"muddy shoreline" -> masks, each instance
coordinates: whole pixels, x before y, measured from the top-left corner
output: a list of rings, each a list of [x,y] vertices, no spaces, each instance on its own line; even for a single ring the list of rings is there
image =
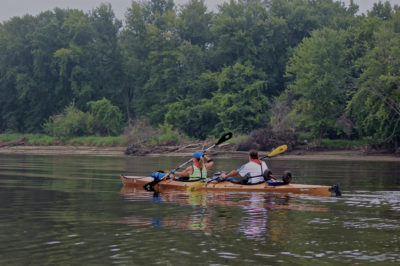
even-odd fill
[[[0,154],[18,154],[41,155],[82,155],[105,156],[117,156],[124,157],[132,155],[125,155],[126,147],[103,147],[81,146],[33,146],[24,145],[20,146],[9,146],[0,148]],[[295,150],[289,152],[289,151],[270,159],[289,160],[333,160],[340,161],[377,161],[400,162],[400,156],[388,154],[370,154],[366,155],[362,150],[339,150],[319,151]],[[247,152],[223,150],[214,150],[209,152],[209,155],[215,158],[242,158],[247,156]],[[169,152],[164,151],[160,153],[149,153],[136,156],[159,157],[157,156],[182,157],[189,156],[193,152],[190,150],[178,150]],[[268,151],[260,151],[260,156],[267,155]]]

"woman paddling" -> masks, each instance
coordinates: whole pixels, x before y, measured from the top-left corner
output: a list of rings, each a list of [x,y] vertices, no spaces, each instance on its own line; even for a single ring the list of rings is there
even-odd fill
[[[196,181],[207,178],[207,171],[211,169],[211,168],[214,164],[214,161],[202,152],[201,151],[197,151],[192,154],[193,165],[187,167],[184,171],[178,172],[171,170],[171,174],[175,174],[175,180],[182,181]]]

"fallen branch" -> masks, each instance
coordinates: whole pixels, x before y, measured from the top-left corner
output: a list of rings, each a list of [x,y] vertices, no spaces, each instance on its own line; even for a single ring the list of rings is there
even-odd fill
[[[25,137],[19,140],[6,142],[4,142],[0,143],[0,147],[12,146],[16,146],[23,145],[29,140]]]

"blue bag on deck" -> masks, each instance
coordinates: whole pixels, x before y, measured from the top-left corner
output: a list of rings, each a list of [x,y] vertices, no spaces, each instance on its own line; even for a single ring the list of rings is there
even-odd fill
[[[270,180],[267,181],[267,182],[270,186],[274,186],[287,185],[287,183],[283,182],[276,181]]]
[[[150,176],[156,179],[161,180],[166,174],[167,173],[157,172],[152,172]]]

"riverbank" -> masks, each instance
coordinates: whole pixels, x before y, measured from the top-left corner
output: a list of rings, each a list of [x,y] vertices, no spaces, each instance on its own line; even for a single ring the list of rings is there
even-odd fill
[[[82,155],[105,156],[119,156],[123,157],[129,155],[125,155],[126,147],[106,147],[84,146],[61,145],[59,146],[34,146],[23,145],[19,146],[14,146],[0,147],[0,154],[20,154],[43,155]],[[353,149],[355,150],[334,150],[320,151],[296,150],[276,156],[275,158],[281,160],[321,160],[344,161],[377,161],[400,162],[400,156],[385,154],[371,154],[365,155],[362,150]],[[223,150],[214,150],[209,152],[210,155],[215,158],[242,158],[247,156],[247,152]],[[177,150],[175,151],[156,153],[149,153],[139,156],[149,156],[154,157],[159,156],[182,157],[190,156],[192,151],[188,150]],[[260,156],[267,155],[269,152],[260,151]]]

